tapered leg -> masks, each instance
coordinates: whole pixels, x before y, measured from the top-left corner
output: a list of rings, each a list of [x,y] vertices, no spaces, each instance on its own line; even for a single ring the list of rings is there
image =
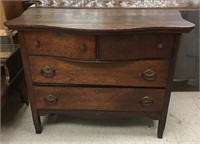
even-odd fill
[[[32,76],[31,78],[31,73],[29,65],[29,60],[27,51],[26,47],[27,49],[26,43],[24,38],[24,34],[23,32],[19,32],[18,35],[19,41],[21,46],[20,49],[21,54],[22,58],[23,65],[26,83],[27,89],[27,94],[29,101],[30,99],[30,104],[31,108],[33,121],[35,128],[37,134],[40,134],[42,131],[42,129],[40,117],[38,111],[35,106],[33,87]],[[28,105],[28,100],[27,103]]]
[[[157,137],[159,138],[163,138],[163,133],[165,128],[166,120],[167,119],[162,120],[164,119],[160,120],[159,121],[157,133]]]
[[[40,117],[37,111],[38,110],[32,110],[33,120],[33,121],[37,135],[38,133],[39,135],[42,131],[42,129]]]

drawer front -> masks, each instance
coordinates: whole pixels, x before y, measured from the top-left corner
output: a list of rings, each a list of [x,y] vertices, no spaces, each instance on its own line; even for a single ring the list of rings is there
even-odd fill
[[[100,110],[123,111],[161,111],[163,102],[164,94],[164,89],[149,89],[117,88],[92,88],[70,87],[47,87],[39,86],[34,88],[35,102],[37,109],[60,109],[83,110]]]
[[[173,42],[174,38],[173,34],[161,34],[158,33],[154,34],[142,34],[122,35],[103,35],[99,37],[99,46],[100,52],[99,56],[101,60],[128,60],[132,59],[151,58],[164,58],[171,57],[171,55],[173,47]]]
[[[125,86],[138,86],[161,87],[165,87],[167,79],[168,74],[169,62],[164,60],[163,61],[155,60],[137,61],[133,62],[113,63],[89,63],[71,62],[64,60],[52,58],[36,57],[30,57],[30,63],[33,82],[44,83],[53,83],[76,84],[99,85]]]
[[[69,58],[78,59],[89,60],[93,60],[96,58],[95,49],[95,36],[93,35],[75,35],[66,33],[46,32],[25,32],[24,35],[25,40],[26,44],[28,47],[28,53],[31,55],[40,55],[55,56],[59,56]]]

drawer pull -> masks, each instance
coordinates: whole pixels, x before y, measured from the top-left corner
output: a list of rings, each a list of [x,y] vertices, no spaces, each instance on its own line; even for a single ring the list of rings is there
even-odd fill
[[[164,46],[162,42],[159,42],[157,45],[158,50],[159,49],[162,49]]]
[[[143,79],[148,81],[152,81],[156,80],[157,76],[157,73],[151,69],[149,69],[145,70],[142,74],[142,77]]]
[[[46,66],[42,68],[41,71],[41,75],[43,75],[45,77],[53,77],[55,74],[55,69],[53,69],[53,68],[49,66]]]
[[[40,46],[40,44],[39,40],[35,40],[34,43],[35,47],[39,48]]]
[[[58,102],[58,98],[56,96],[49,94],[51,95],[49,95],[45,97],[44,98],[44,102],[49,105],[53,105],[57,103]]]
[[[140,100],[140,104],[143,106],[147,107],[152,106],[152,105],[154,101],[147,96],[145,96]]]
[[[83,42],[80,46],[80,50],[83,52],[85,52],[87,49],[84,43]]]

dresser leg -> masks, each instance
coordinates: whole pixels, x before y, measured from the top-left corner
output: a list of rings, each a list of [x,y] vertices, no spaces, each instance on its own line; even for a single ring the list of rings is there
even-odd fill
[[[165,128],[166,120],[159,120],[158,128],[157,135],[158,138],[163,138],[163,133]]]
[[[39,115],[37,111],[38,110],[34,110],[33,112],[32,110],[33,119],[34,127],[35,125],[36,134],[40,134],[42,131],[41,120]]]

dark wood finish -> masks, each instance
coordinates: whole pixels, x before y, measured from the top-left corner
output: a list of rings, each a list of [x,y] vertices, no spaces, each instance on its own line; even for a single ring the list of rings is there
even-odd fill
[[[74,31],[83,33],[87,33],[91,32],[98,33],[112,32],[117,33],[121,32],[146,31],[164,31],[168,33],[170,32],[174,33],[181,32],[189,32],[194,25],[192,23],[185,21],[177,10],[157,10],[151,9],[153,10],[135,9],[102,9],[104,10],[98,9],[61,9],[43,8],[39,9],[35,8],[29,8],[26,12],[17,19],[12,20],[5,23],[9,28],[16,29],[50,29]]]
[[[153,119],[159,120],[157,137],[162,138],[163,132],[165,127],[175,64],[178,51],[179,42],[181,33],[190,31],[195,25],[184,20],[178,11],[172,10],[114,9],[50,9],[46,8],[42,9],[30,8],[23,15],[18,18],[5,23],[9,28],[18,30],[20,36],[21,50],[27,83],[34,125],[37,133],[41,133],[42,129],[41,125],[40,116],[47,113],[64,113],[67,111],[87,111],[96,113],[103,112],[116,112],[127,114],[132,112],[134,116],[143,114]],[[69,51],[65,51],[65,44],[69,44]],[[58,36],[53,35],[58,33],[63,32]],[[86,45],[90,49],[86,49]]]
[[[175,39],[174,50],[173,52],[171,62],[170,60],[169,76],[167,83],[167,85],[164,99],[163,108],[161,115],[161,119],[159,121],[158,129],[157,134],[158,138],[162,138],[163,136],[163,134],[165,127],[167,116],[168,110],[170,99],[172,88],[173,79],[175,68],[176,61],[179,48],[180,40],[181,35],[179,34],[177,34]]]
[[[148,112],[143,112],[121,111],[94,111],[88,110],[90,111],[84,110],[68,110],[52,109],[48,110],[44,109],[39,109],[39,114],[42,116],[46,115],[50,113],[56,114],[60,114],[68,116],[91,119],[100,119],[104,120],[109,119],[119,119],[130,118],[134,118],[139,116],[141,117],[145,116],[150,118],[154,120],[159,120],[160,118],[161,112],[154,112],[146,111]]]
[[[100,59],[105,60],[129,60],[133,59],[152,58],[167,58],[171,57],[171,53],[173,46],[173,42],[174,38],[173,34],[166,34],[160,33],[162,34],[154,33],[134,33],[136,34],[122,35],[106,35],[100,36],[99,41],[99,43]]]
[[[3,11],[4,9],[6,19],[9,20],[15,18],[19,16],[23,13],[23,6],[22,1],[8,0],[10,1],[1,1],[1,2],[3,6]]]
[[[69,58],[87,60],[93,60],[96,58],[95,51],[95,36],[93,35],[76,35],[67,33],[59,32],[54,32],[34,31],[30,31],[24,33],[26,45],[28,45],[30,55],[40,55],[57,56]]]
[[[59,60],[54,58],[36,57],[29,57],[30,63],[31,73],[33,82],[42,83],[52,83],[75,84],[99,85],[127,86],[142,86],[161,87],[165,87],[168,75],[167,75],[169,64],[169,62],[165,60],[161,61],[157,60],[137,61],[132,62],[110,63],[111,64],[105,63],[80,63],[67,61],[63,60]],[[157,73],[156,80],[148,80],[144,79],[142,75],[147,69],[151,69]],[[50,66],[55,72],[55,74],[49,77],[41,74],[41,69],[46,66]]]
[[[23,67],[22,64],[21,54],[20,53],[20,49],[17,49],[6,61],[6,65],[7,65],[10,77],[11,80]]]
[[[47,87],[37,86],[35,87],[34,88],[34,94],[36,95],[35,100],[36,98],[36,107],[39,109],[57,109],[80,110],[99,110],[120,111],[160,111],[162,110],[162,106],[164,95],[165,90],[163,89],[148,89],[120,88],[94,88],[72,87]],[[143,97],[144,97],[147,96],[153,101],[151,105],[146,105],[141,102]],[[44,100],[50,95],[51,95],[55,97],[55,103],[48,103]]]
[[[1,97],[1,108],[3,108],[6,104],[7,103],[8,103],[11,98],[11,93],[14,91],[19,93],[22,99],[22,102],[27,104],[26,105],[30,104],[29,103],[27,97],[27,93],[20,93],[21,88],[18,86],[21,85],[24,79],[24,76],[23,69],[22,69],[18,71],[15,76],[11,79],[10,80],[9,84],[7,85],[8,84],[4,85],[6,84],[2,85],[1,83],[0,99]],[[1,74],[1,80],[4,80],[4,76],[5,76],[2,72]],[[24,89],[26,89],[25,85],[23,88]]]
[[[32,88],[32,83],[30,71],[29,67],[29,63],[27,53],[24,37],[23,33],[21,32],[19,32],[19,40],[21,47],[21,51],[20,49],[21,53],[22,59],[24,70],[26,81],[28,93],[28,98],[29,96],[30,103],[32,114],[33,121],[35,128],[37,134],[38,132],[38,134],[42,132],[41,120],[40,119],[38,111],[35,106],[35,102]]]
[[[20,49],[16,49],[16,51],[12,52],[12,53],[9,57],[5,59],[1,59],[1,64],[4,66],[1,66],[1,88],[0,92],[1,102],[1,108],[9,101],[11,93],[14,91],[19,92],[20,95],[22,99],[22,102],[27,104],[27,105],[29,104],[27,96],[27,92],[23,93],[20,92],[22,88],[18,87],[23,84],[24,80],[24,74],[21,57],[20,53]],[[22,89],[26,89],[25,85]]]

